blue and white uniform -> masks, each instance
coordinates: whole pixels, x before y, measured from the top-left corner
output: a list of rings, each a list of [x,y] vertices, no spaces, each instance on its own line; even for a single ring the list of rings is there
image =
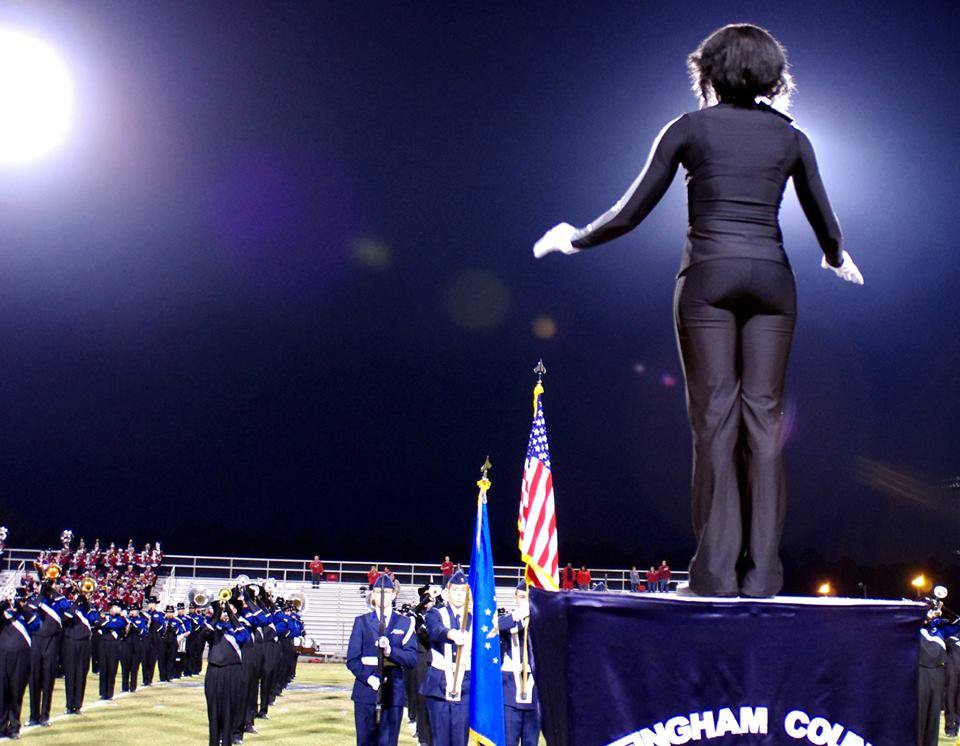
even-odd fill
[[[429,610],[425,618],[425,625],[431,648],[431,663],[419,692],[426,698],[434,746],[464,746],[467,742],[469,727],[469,707],[472,616],[466,609],[456,609],[449,605]],[[457,665],[458,647],[447,637],[450,631],[459,629],[467,633],[467,641],[459,651],[459,666]],[[456,571],[447,582],[447,589],[452,585],[467,585],[467,579],[463,571]]]
[[[417,654],[414,621],[387,608],[384,620],[384,635],[389,641],[389,654],[385,656],[383,680],[379,679],[379,665],[380,613],[375,610],[355,618],[347,650],[346,665],[355,678],[351,699],[354,703],[355,721],[358,746],[395,746],[398,741],[405,697],[404,680],[405,669],[411,669],[416,665]],[[376,594],[380,588],[394,589],[393,581],[382,575],[376,582],[371,593]],[[379,697],[382,705],[380,723],[376,723],[376,705]],[[371,684],[371,677],[378,680],[381,693]]]
[[[540,733],[540,720],[535,691],[535,684],[532,671],[532,654],[528,633],[525,634],[529,619],[518,621],[512,613],[498,618],[500,637],[506,742],[507,746],[537,746]],[[517,588],[526,592],[526,586],[523,582]]]

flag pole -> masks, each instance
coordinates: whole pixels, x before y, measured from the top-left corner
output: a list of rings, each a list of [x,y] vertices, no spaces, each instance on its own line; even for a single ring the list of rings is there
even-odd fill
[[[492,467],[488,455],[481,469],[482,477],[476,482],[479,489],[478,498],[478,506],[480,502],[486,502],[486,494],[492,484],[488,477],[488,472]],[[462,657],[463,645],[457,646],[453,681],[457,690],[454,694],[459,695],[459,687],[457,683],[459,676],[462,663]],[[464,606],[464,611],[460,621],[460,631],[462,632],[466,624],[466,619],[471,600],[470,588],[468,584],[467,590],[467,594]]]
[[[530,581],[528,572],[525,568],[524,579],[526,584],[528,616],[525,624],[521,620],[523,647],[521,673],[521,698],[525,700],[527,695],[528,673],[529,666],[528,651],[529,606]],[[544,390],[542,383],[542,376],[548,372],[541,357],[533,372],[537,374],[537,382],[534,387],[533,398],[533,416],[536,417],[539,399]]]

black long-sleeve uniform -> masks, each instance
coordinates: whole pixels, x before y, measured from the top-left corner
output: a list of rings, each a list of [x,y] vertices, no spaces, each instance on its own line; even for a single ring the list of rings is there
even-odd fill
[[[810,141],[788,116],[767,105],[723,102],[673,119],[661,132],[640,175],[617,203],[591,223],[573,234],[572,245],[586,249],[616,238],[638,225],[662,198],[680,165],[685,168],[688,200],[688,227],[675,294],[675,328],[686,381],[688,414],[693,436],[692,518],[698,546],[690,565],[690,587],[700,595],[772,596],[783,586],[779,549],[785,511],[785,479],[779,438],[786,368],[796,317],[796,288],[777,219],[786,183],[792,177],[800,203],[829,265],[842,264],[842,233],[826,194]]]
[[[88,600],[82,594],[63,614],[64,624],[61,654],[64,677],[66,708],[68,713],[78,713],[83,705],[86,686],[91,660],[93,625],[99,621],[99,613],[92,609]]]
[[[30,674],[32,641],[31,634],[39,629],[40,625],[36,607],[22,606],[17,602],[2,604],[0,615],[0,694],[0,737],[19,737],[22,705]]]
[[[211,644],[204,683],[204,690],[207,703],[210,746],[231,746],[243,716],[246,700],[241,669],[242,659],[241,647],[249,640],[249,633],[239,622],[234,614],[230,613],[228,622],[205,623],[202,633]]]

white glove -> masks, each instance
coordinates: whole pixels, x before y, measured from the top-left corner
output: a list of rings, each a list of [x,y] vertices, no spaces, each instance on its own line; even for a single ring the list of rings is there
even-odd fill
[[[512,613],[512,617],[515,621],[519,622],[529,617],[529,604],[522,604],[515,609]]]
[[[469,638],[469,634],[465,631],[453,629],[447,633],[448,638],[458,646],[464,646]]]
[[[368,685],[375,691],[378,691],[381,685],[381,683],[378,677],[370,675],[367,680]]]
[[[560,223],[549,230],[534,244],[533,251],[535,258],[540,258],[552,252],[560,251],[565,254],[573,254],[582,250],[572,246],[571,242],[573,234],[578,230],[568,223]]]
[[[384,655],[388,657],[391,653],[391,648],[389,640],[386,636],[381,636],[376,642],[376,647],[383,649]]]
[[[838,267],[834,267],[828,264],[824,255],[821,259],[821,268],[832,270],[840,279],[860,285],[864,284],[863,276],[847,251],[843,249],[842,254],[842,264]]]

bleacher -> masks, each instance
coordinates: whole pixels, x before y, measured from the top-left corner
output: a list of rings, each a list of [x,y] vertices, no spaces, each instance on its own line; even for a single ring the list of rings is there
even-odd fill
[[[317,656],[337,659],[344,658],[354,618],[369,610],[366,599],[368,562],[324,561],[328,580],[313,589],[306,560],[167,555],[158,571],[159,579],[153,593],[164,603],[186,602],[190,590],[205,589],[214,599],[221,588],[229,586],[241,573],[253,579],[272,578],[276,581],[279,596],[289,597],[296,592],[302,593],[307,602],[302,615],[305,627],[305,635],[313,640]],[[417,603],[417,588],[426,582],[440,582],[439,565],[415,563],[380,563],[380,567],[390,566],[400,587],[397,604]],[[496,566],[497,606],[510,609],[516,584],[523,574],[519,566]],[[22,560],[28,569],[39,551],[28,549],[8,549],[2,557],[0,584],[8,582]],[[627,590],[629,571],[621,569],[592,569],[594,580],[606,580],[609,592]],[[675,580],[685,579],[685,573],[675,573]]]

